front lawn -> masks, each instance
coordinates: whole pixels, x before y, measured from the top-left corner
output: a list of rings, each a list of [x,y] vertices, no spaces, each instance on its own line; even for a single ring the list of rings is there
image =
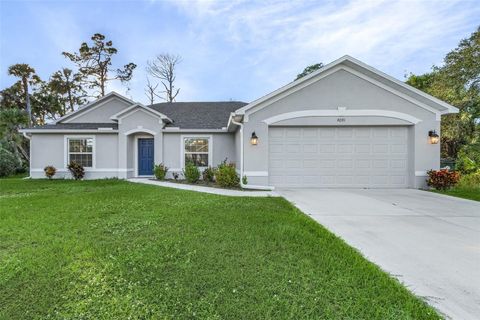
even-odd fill
[[[89,181],[60,181],[7,179],[0,181],[0,319],[284,319],[439,319],[438,314],[397,282],[340,240],[281,198],[245,198],[225,197],[111,180]]]
[[[458,197],[471,200],[480,201],[480,188],[468,188],[454,187],[454,188],[447,190],[443,191],[439,190],[435,190],[435,192],[442,194]]]

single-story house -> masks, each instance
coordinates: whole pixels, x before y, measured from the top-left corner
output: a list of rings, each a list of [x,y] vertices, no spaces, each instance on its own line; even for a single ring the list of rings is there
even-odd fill
[[[146,106],[113,92],[59,119],[55,123],[22,130],[30,140],[30,177],[44,178],[44,167],[51,164],[58,169],[57,177],[68,175],[67,164],[73,160],[85,166],[87,179],[110,177],[125,178],[151,176],[153,164],[163,163],[170,168],[169,175],[173,172],[181,172],[187,162],[192,162],[201,168],[216,166],[225,160],[235,163],[239,175],[248,177],[248,186],[254,188],[279,187],[416,188],[424,186],[427,170],[439,168],[440,150],[439,141],[441,115],[458,112],[457,108],[412,87],[349,56],[345,56],[314,72],[250,103],[233,101],[221,102],[188,102],[160,103]]]

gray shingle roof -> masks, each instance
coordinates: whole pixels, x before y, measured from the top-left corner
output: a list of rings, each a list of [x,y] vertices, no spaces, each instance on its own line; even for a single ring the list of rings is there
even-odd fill
[[[29,129],[30,130],[43,130],[47,129],[62,130],[92,130],[90,129],[96,130],[99,128],[112,128],[113,130],[117,130],[118,128],[118,124],[116,123],[59,123],[57,124],[49,124],[41,126],[37,126]]]
[[[236,110],[246,105],[247,103],[236,101],[228,101],[224,102],[185,102],[161,103],[150,105],[149,107],[159,112],[164,114],[174,121],[169,126],[173,127],[179,127],[182,129],[220,129],[227,126],[230,114]]]

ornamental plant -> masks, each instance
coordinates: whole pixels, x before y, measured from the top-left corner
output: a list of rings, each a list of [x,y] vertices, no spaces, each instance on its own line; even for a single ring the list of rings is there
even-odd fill
[[[68,165],[67,167],[70,172],[72,176],[75,180],[79,180],[83,179],[85,174],[85,170],[83,166],[74,161],[71,161]]]
[[[216,169],[211,167],[207,167],[202,173],[203,180],[206,182],[214,182],[215,178],[215,173]]]
[[[55,175],[57,170],[54,166],[49,165],[44,168],[45,175],[48,179],[52,179]]]
[[[427,172],[428,176],[427,182],[428,186],[432,187],[438,190],[445,190],[449,189],[458,183],[460,176],[459,172],[455,171],[451,171],[447,169],[442,169],[438,170],[431,170]]]
[[[166,175],[168,171],[168,167],[167,167],[162,163],[159,164],[154,166],[154,173],[155,177],[159,180],[164,180]]]
[[[190,183],[197,183],[200,177],[200,173],[199,169],[192,163],[190,162],[185,165],[185,169],[183,171],[184,176],[186,180]]]
[[[240,179],[237,173],[236,174],[235,164],[231,163],[226,164],[226,160],[223,163],[218,166],[215,178],[219,186],[224,187],[238,187],[240,182]]]

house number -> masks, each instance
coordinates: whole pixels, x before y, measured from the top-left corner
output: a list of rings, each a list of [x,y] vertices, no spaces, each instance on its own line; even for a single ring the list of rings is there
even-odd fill
[[[340,123],[342,123],[346,121],[346,118],[340,117],[342,118],[337,118],[337,122]]]

